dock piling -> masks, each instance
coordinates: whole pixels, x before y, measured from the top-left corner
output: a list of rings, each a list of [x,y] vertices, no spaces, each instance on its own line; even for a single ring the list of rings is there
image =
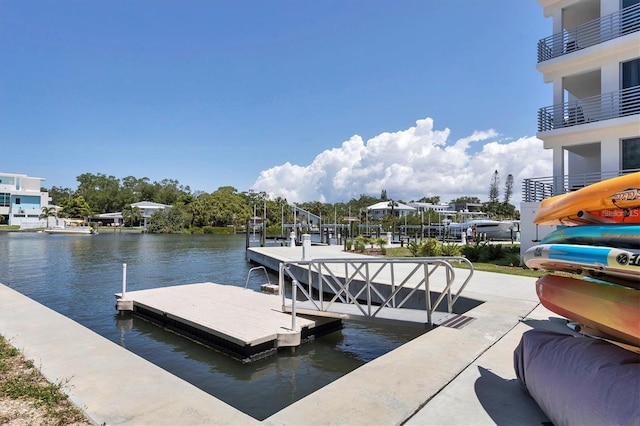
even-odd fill
[[[126,297],[126,274],[127,264],[125,263],[123,263],[123,267],[122,284],[122,298],[125,299]]]
[[[123,263],[122,287],[122,291],[121,295],[117,301],[116,306],[117,311],[133,311],[133,300],[126,300],[126,276],[127,264]]]

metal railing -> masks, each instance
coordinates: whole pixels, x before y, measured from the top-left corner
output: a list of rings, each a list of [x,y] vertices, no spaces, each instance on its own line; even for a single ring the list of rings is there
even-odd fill
[[[424,308],[427,314],[427,324],[433,325],[432,314],[446,297],[447,311],[451,313],[454,305],[469,282],[474,272],[473,265],[465,257],[426,257],[424,258],[399,258],[317,259],[306,261],[292,261],[280,263],[279,282],[284,311],[286,301],[284,287],[285,275],[292,280],[291,302],[292,330],[296,330],[296,303],[299,291],[310,302],[316,311],[328,312],[335,303],[351,304],[357,307],[362,316],[374,318],[384,308],[403,308],[409,299],[419,291],[424,291]],[[445,272],[445,285],[438,298],[433,303],[430,296],[430,279],[435,271],[442,267]],[[452,289],[455,279],[455,272],[450,261],[464,262],[469,266],[468,275],[455,294]],[[398,270],[397,265],[409,265],[402,271]],[[330,295],[330,299],[325,300],[325,295]],[[306,283],[299,282],[306,277]]]
[[[249,284],[250,279],[253,272],[257,270],[263,270],[264,273],[266,277],[267,282],[266,283],[267,285],[271,285],[270,278],[267,271],[266,267],[262,266],[252,267],[248,272],[247,277],[245,285],[245,289],[247,289]]]
[[[537,57],[538,63],[567,54],[632,33],[640,30],[640,4],[636,4],[614,13],[586,23],[554,35],[542,39],[538,41]]]
[[[556,105],[540,108],[538,114],[538,132],[547,131],[555,129],[569,127],[577,125],[633,115],[640,114],[640,85],[618,91],[581,99],[574,101]]]
[[[546,198],[577,190],[586,186],[608,179],[626,174],[640,171],[640,169],[630,169],[608,172],[597,172],[580,174],[556,176],[533,178],[524,179],[522,186],[523,202],[539,202]]]

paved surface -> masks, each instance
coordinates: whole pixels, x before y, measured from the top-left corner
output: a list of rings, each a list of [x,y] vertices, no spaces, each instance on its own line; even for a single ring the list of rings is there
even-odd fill
[[[466,314],[477,318],[462,329],[440,327],[372,361],[264,420],[262,424],[367,424],[540,424],[548,420],[516,380],[513,364],[513,352],[523,332],[532,328],[544,328],[571,333],[566,327],[538,303],[532,278],[476,272],[465,295],[485,302]],[[97,424],[175,424],[254,424],[259,422],[71,320],[0,284],[0,333],[35,362],[50,381],[65,383],[63,387],[73,401]],[[282,256],[300,260],[302,247],[262,248],[263,255]],[[344,255],[337,247],[314,247],[312,257],[338,257]]]

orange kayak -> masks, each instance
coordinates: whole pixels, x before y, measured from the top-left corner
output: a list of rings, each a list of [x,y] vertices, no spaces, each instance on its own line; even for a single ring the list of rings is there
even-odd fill
[[[536,283],[537,294],[542,304],[548,309],[568,319],[599,331],[620,341],[636,346],[640,346],[640,291],[626,287],[619,286],[602,282],[596,282],[554,275],[547,275],[538,279]]]
[[[545,225],[574,225],[592,223],[640,223],[640,172],[635,172],[596,183],[575,191],[548,198],[542,201],[534,219],[534,224]]]

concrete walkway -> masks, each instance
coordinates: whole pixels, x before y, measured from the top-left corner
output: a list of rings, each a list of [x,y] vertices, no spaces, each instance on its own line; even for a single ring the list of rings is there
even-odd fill
[[[261,423],[271,425],[326,424],[375,425],[382,424],[540,424],[548,420],[516,380],[513,364],[513,352],[523,332],[534,327],[571,333],[564,323],[538,303],[532,278],[476,272],[464,295],[484,302],[466,314],[476,319],[461,329],[440,327],[370,362],[266,419]],[[210,424],[254,424],[259,422],[71,320],[0,284],[0,333],[37,365],[50,381],[62,383],[71,400],[97,424],[173,425]],[[301,247],[254,248],[267,256],[301,259]],[[339,247],[314,247],[312,257],[323,258],[344,256]]]

